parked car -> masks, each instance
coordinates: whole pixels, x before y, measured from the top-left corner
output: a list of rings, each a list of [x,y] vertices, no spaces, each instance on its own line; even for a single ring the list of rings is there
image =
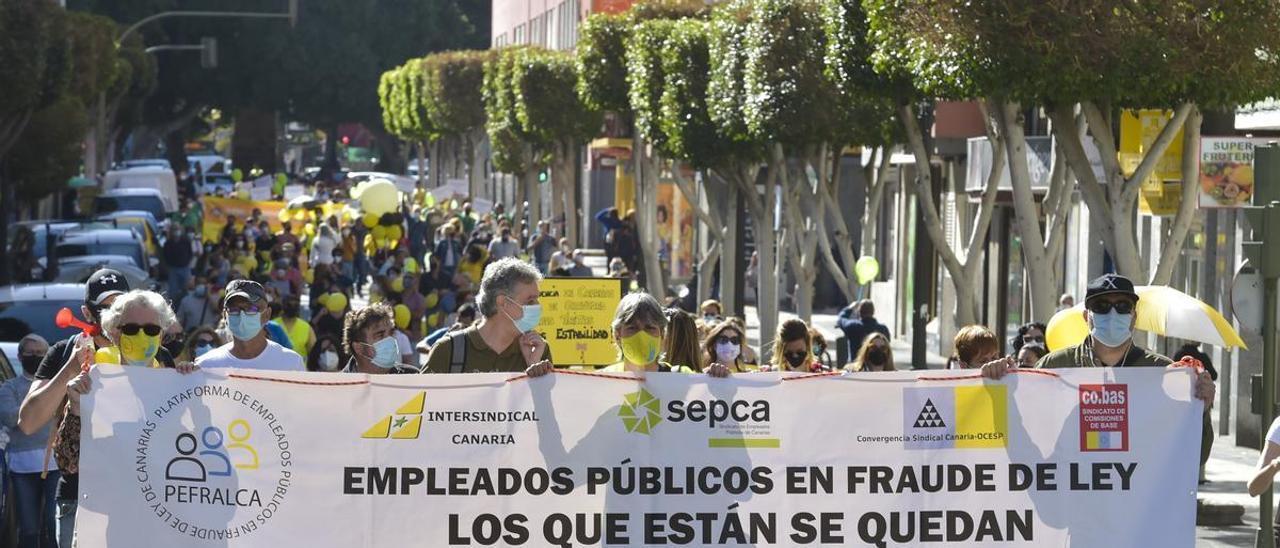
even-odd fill
[[[39,334],[51,343],[74,334],[74,330],[58,328],[55,323],[56,314],[63,307],[71,308],[79,317],[85,294],[85,286],[81,284],[53,283],[15,285],[0,287],[0,341],[16,343],[29,333]]]
[[[140,159],[126,160],[118,163],[115,167],[116,170],[125,170],[143,167],[158,167],[171,170],[172,166],[168,159],[160,158],[149,158],[147,159]]]
[[[195,187],[198,196],[213,195],[217,196],[222,195],[229,195],[234,192],[235,182],[231,175],[223,173],[207,173],[203,175],[203,181],[198,181]]]
[[[148,190],[157,192],[164,207],[159,211],[155,211],[157,218],[163,218],[168,213],[178,210],[178,191],[176,178],[171,169],[159,167],[139,167],[125,170],[115,170],[107,172],[103,178],[102,189],[108,194],[115,191],[126,190]],[[152,208],[123,207],[118,209],[150,209]]]
[[[230,173],[232,170],[232,162],[226,158],[222,156],[214,154],[187,155],[187,160],[190,173],[194,175],[198,165],[201,172],[207,174],[211,172],[220,173]]]
[[[166,219],[171,211],[165,203],[162,195],[156,189],[130,188],[106,191],[95,198],[95,210],[100,215],[117,211],[141,210],[149,212],[157,219]]]
[[[132,288],[137,288],[157,290],[160,286],[146,271],[133,264],[133,260],[127,257],[112,255],[86,255],[73,258],[63,262],[60,266],[58,274],[51,282],[58,283],[86,283],[88,279],[93,273],[102,268],[112,268],[122,273]]]
[[[132,229],[114,228],[82,231],[72,231],[65,234],[54,250],[60,265],[89,260],[76,257],[95,256],[108,256],[112,255],[126,257],[132,260],[136,266],[147,271],[151,271],[159,266],[159,258],[148,255],[142,236]]]
[[[33,255],[37,264],[31,269],[30,276],[36,280],[44,280],[50,241],[56,242],[59,237],[66,232],[84,226],[83,222],[56,220],[32,220],[16,222],[7,232],[8,236],[8,249],[12,249],[20,233],[24,230],[29,230],[33,237]]]
[[[161,250],[163,230],[168,224],[168,220],[162,221],[157,219],[151,212],[139,210],[123,210],[99,215],[96,220],[110,225],[115,228],[129,228],[142,235],[147,247],[148,254],[153,257],[158,257]]]

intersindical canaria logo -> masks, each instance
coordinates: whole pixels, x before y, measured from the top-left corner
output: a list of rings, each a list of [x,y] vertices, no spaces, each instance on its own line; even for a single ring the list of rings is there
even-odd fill
[[[363,433],[361,437],[367,439],[417,439],[421,433],[422,417],[425,405],[425,392],[421,392],[396,409],[394,413],[385,416]]]
[[[619,415],[622,419],[624,426],[628,432],[648,435],[662,420],[661,409],[662,401],[644,389],[624,395],[624,402],[619,411]]]

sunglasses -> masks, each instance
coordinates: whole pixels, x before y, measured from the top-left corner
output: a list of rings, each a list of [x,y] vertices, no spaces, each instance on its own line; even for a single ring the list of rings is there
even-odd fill
[[[198,345],[207,345],[212,346],[215,344],[214,340],[210,339],[200,339],[196,341],[197,346]]]
[[[137,335],[139,331],[143,331],[147,336],[158,336],[161,332],[161,327],[154,324],[144,324],[130,323],[122,325],[121,330],[123,334],[132,336]]]
[[[1123,301],[1095,301],[1088,305],[1089,310],[1096,314],[1108,314],[1113,309],[1120,314],[1128,314],[1132,312],[1135,305],[1130,301],[1125,300]]]
[[[737,337],[718,337],[716,340],[717,343],[726,343],[734,345],[741,345],[741,338]]]

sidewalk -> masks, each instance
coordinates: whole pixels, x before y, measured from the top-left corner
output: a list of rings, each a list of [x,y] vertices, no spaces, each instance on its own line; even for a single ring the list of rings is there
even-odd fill
[[[1223,527],[1200,526],[1196,528],[1196,546],[1219,547],[1254,547],[1254,538],[1258,524],[1259,498],[1250,497],[1247,492],[1247,483],[1252,478],[1260,451],[1234,446],[1234,436],[1216,437],[1206,469],[1206,475],[1209,483],[1199,486],[1199,499],[1216,503],[1234,503],[1244,506],[1243,525]],[[1217,414],[1213,413],[1215,429],[1217,433]]]

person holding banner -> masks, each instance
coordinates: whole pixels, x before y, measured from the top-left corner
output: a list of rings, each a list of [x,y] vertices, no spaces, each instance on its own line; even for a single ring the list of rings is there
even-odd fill
[[[743,357],[746,344],[745,332],[740,321],[734,317],[723,321],[711,327],[703,342],[703,362],[709,367],[716,364],[723,364],[735,372],[749,372],[755,370],[747,365]]]
[[[647,293],[639,292],[625,295],[618,305],[612,325],[613,340],[620,352],[621,362],[606,367],[601,371],[609,373],[620,373],[627,372],[639,374],[650,372],[694,373],[695,369],[683,364],[673,364],[660,361],[662,345],[668,322],[666,315],[657,300]],[[726,377],[729,373],[728,368],[721,363],[713,363],[707,370],[708,374],[715,377]]]
[[[268,339],[265,319],[271,317],[271,309],[266,297],[266,292],[262,285],[250,280],[234,280],[227,285],[223,302],[223,316],[232,337],[232,342],[210,351],[196,361],[197,366],[208,368],[229,368],[295,371],[304,371],[303,361],[299,354]]]
[[[545,340],[535,329],[541,318],[538,284],[542,277],[538,270],[528,263],[512,258],[506,258],[491,263],[484,271],[476,301],[483,319],[479,326],[474,326],[448,334],[432,347],[423,372],[437,373],[486,372],[525,372],[531,376],[540,376],[549,372],[552,366],[550,351]]]

